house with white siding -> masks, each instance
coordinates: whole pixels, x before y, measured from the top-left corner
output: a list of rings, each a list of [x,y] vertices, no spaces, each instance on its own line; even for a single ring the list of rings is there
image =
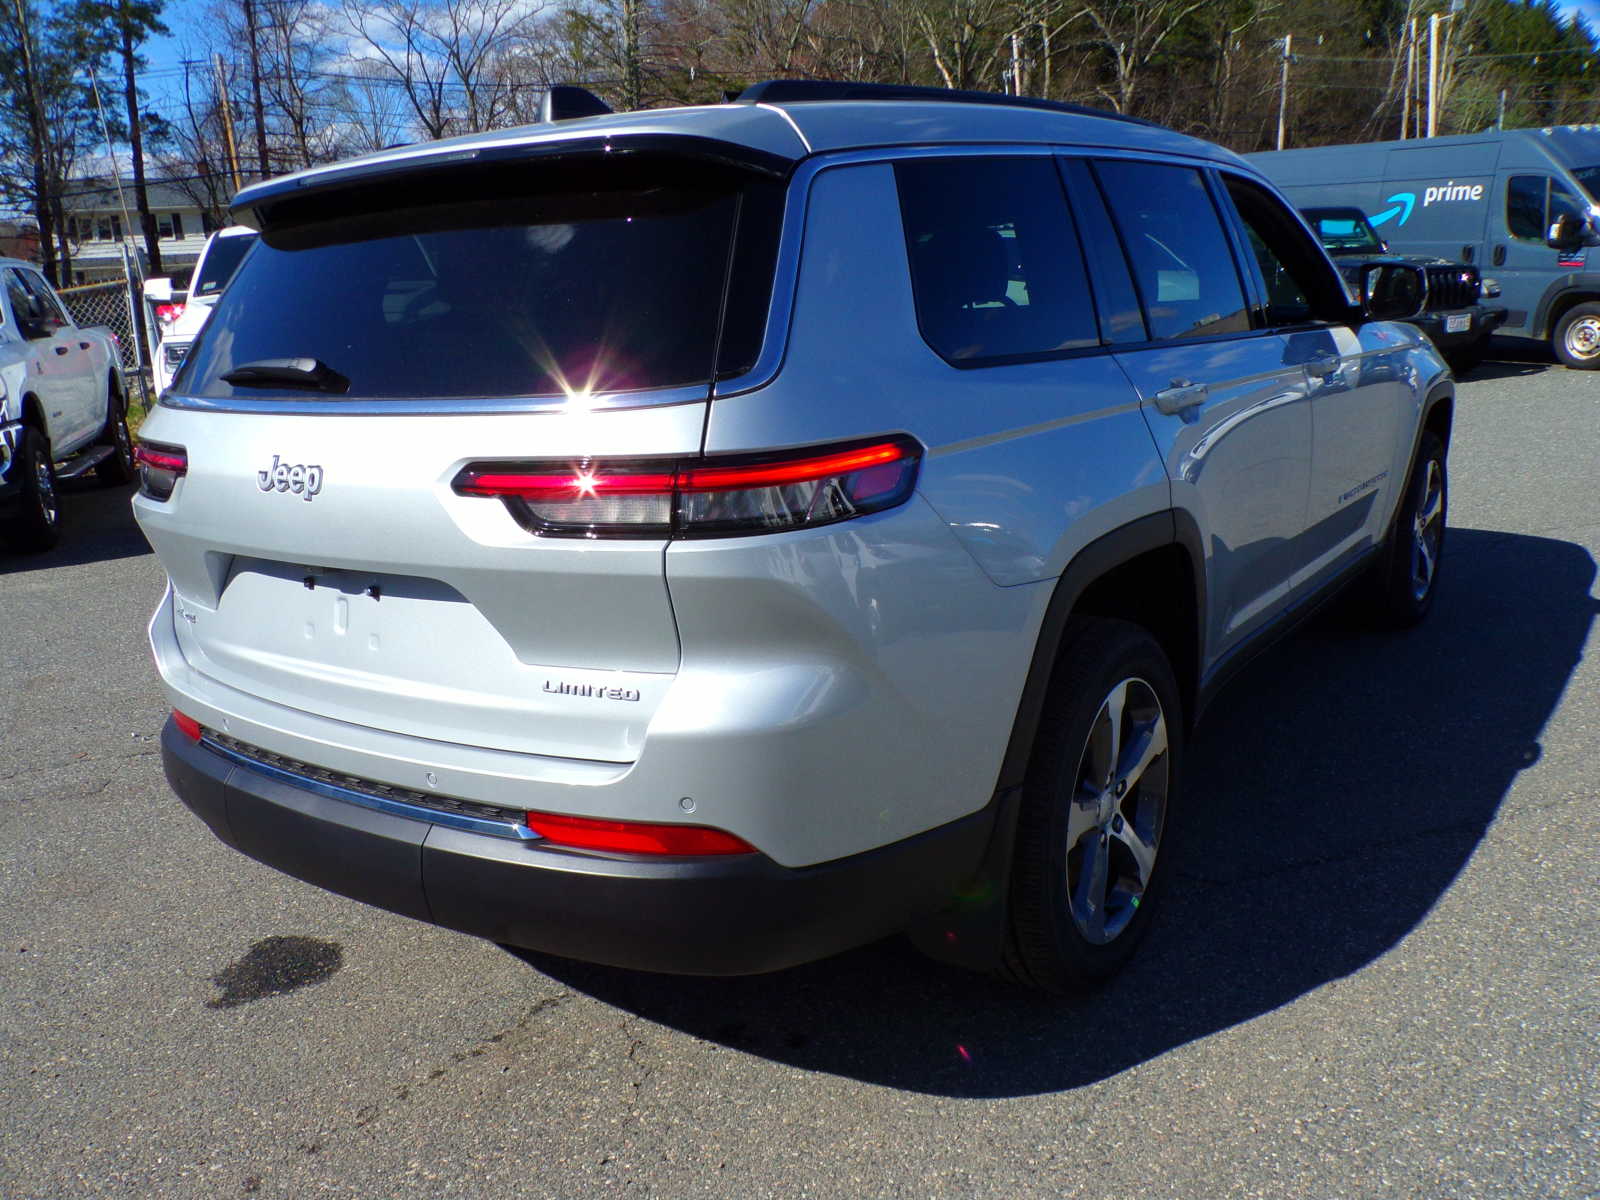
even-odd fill
[[[138,228],[138,217],[132,179],[123,179],[120,194],[114,182],[101,178],[80,180],[63,199],[72,258],[73,283],[89,283],[122,277],[123,267],[121,244],[126,244],[131,252],[144,259],[144,242]],[[172,184],[147,183],[148,202],[157,223],[163,275],[172,277],[174,287],[183,290],[207,238],[219,226],[190,196]]]

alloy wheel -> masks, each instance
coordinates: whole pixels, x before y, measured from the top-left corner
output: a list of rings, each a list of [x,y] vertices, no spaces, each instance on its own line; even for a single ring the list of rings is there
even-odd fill
[[[1419,602],[1425,598],[1432,586],[1437,569],[1443,530],[1443,470],[1438,460],[1429,458],[1424,475],[1422,496],[1413,519],[1413,530],[1411,564],[1411,585],[1413,599]]]
[[[1165,819],[1169,782],[1168,734],[1165,714],[1154,689],[1143,679],[1128,677],[1115,685],[1100,706],[1079,761],[1068,820],[1066,878],[1068,908],[1081,935],[1091,944],[1104,945],[1116,939],[1132,921],[1150,883]]]

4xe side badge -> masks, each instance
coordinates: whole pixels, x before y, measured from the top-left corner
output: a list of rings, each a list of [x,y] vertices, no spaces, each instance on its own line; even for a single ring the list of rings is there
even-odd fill
[[[257,472],[258,488],[264,492],[291,492],[301,496],[309,503],[321,490],[324,477],[323,466],[301,464],[289,465],[280,463],[279,456],[275,455],[269,468]]]

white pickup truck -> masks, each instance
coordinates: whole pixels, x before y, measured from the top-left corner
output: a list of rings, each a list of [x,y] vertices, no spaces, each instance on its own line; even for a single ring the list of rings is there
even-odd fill
[[[133,458],[118,356],[109,330],[77,327],[47,281],[30,263],[0,258],[0,444],[0,537],[16,551],[39,551],[53,546],[60,536],[61,512],[57,482],[93,471],[108,484],[125,484],[133,478]]]

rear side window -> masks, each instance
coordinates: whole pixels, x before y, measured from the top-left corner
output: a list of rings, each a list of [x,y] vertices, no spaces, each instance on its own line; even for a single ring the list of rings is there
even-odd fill
[[[897,163],[896,174],[919,326],[927,343],[946,360],[962,365],[979,365],[1047,355],[1098,345],[1098,327],[1078,242],[1054,161],[1043,156],[1006,159],[931,158]]]
[[[1245,296],[1224,229],[1199,171],[1188,167],[1106,159],[1095,164],[1111,213],[1119,228],[1145,310],[1151,336],[1157,339],[1196,337],[1244,331],[1250,328]]]
[[[485,398],[558,396],[708,384],[714,376],[748,370],[757,352],[771,286],[774,229],[781,214],[781,185],[698,163],[694,168],[637,154],[621,164],[540,162],[401,190],[409,207],[397,208],[380,191],[307,207],[303,222],[270,228],[240,264],[174,386],[184,393],[217,398],[305,397],[307,393],[270,378],[265,387],[230,383],[223,377],[248,364],[285,358],[314,359],[347,382],[339,394],[370,398]],[[724,299],[735,271],[742,309],[723,336]],[[756,249],[735,255],[736,230]]]

